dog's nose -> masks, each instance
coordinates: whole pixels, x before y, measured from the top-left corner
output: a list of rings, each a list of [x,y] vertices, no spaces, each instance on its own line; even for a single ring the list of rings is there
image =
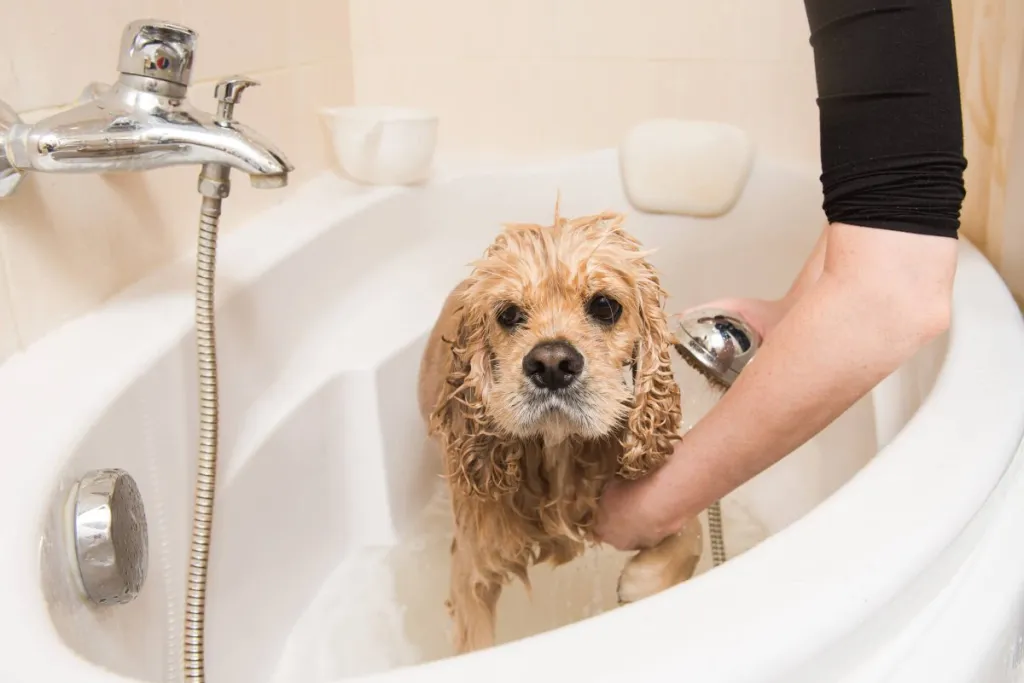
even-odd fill
[[[562,389],[569,386],[584,368],[584,358],[573,346],[564,341],[548,341],[536,345],[523,359],[523,372],[537,387],[551,390]]]

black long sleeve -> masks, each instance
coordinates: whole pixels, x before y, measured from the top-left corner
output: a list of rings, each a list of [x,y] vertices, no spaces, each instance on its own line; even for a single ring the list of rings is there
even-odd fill
[[[963,128],[951,0],[805,0],[816,70],[820,124],[823,205],[828,221],[956,238],[959,225],[964,192]]]

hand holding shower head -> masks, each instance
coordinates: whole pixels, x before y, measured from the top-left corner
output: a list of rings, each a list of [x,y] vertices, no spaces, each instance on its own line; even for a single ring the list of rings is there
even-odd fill
[[[723,309],[707,308],[692,311],[682,317],[679,323],[678,343],[674,346],[682,358],[711,383],[724,391],[730,387],[744,367],[751,361],[761,344],[761,336],[752,326],[739,316]],[[707,510],[708,526],[713,566],[719,566],[727,559],[723,533],[720,501],[715,501]]]
[[[692,311],[681,318],[679,325],[678,344],[674,347],[684,360],[707,379],[723,389],[728,389],[742,370],[753,358],[761,344],[761,337],[752,326],[736,314],[722,309],[709,308]]]

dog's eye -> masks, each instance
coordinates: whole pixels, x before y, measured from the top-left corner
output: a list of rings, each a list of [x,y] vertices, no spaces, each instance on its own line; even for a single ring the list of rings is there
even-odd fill
[[[600,323],[607,325],[612,325],[617,322],[620,317],[622,312],[622,305],[614,299],[604,295],[598,294],[591,299],[588,304],[587,309],[588,314],[595,320]]]
[[[507,305],[498,312],[497,319],[500,325],[506,329],[510,330],[520,325],[526,321],[526,317],[522,310],[517,306],[513,305]]]

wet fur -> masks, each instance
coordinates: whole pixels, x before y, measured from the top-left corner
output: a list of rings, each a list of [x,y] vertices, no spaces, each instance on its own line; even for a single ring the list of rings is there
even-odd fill
[[[493,644],[496,604],[503,585],[516,576],[529,587],[528,566],[545,561],[560,565],[578,556],[592,540],[591,530],[601,490],[613,477],[637,478],[662,465],[678,439],[681,419],[680,394],[671,369],[671,350],[676,341],[668,329],[659,277],[635,239],[624,230],[621,214],[604,213],[570,220],[557,215],[552,225],[507,224],[464,281],[449,294],[430,336],[420,370],[419,404],[443,453],[444,471],[451,491],[455,528],[449,609],[455,622],[454,644],[460,653]],[[696,519],[684,533],[634,557],[620,581],[620,599],[633,600],[690,577],[700,553],[700,529]],[[581,390],[540,410],[521,368],[524,355],[538,342],[552,339],[566,339],[584,355],[587,364],[577,383]],[[623,306],[622,316],[614,326],[602,328],[586,316],[586,302],[596,293],[611,295]],[[528,313],[528,322],[511,333],[496,322],[498,311],[512,302]]]

